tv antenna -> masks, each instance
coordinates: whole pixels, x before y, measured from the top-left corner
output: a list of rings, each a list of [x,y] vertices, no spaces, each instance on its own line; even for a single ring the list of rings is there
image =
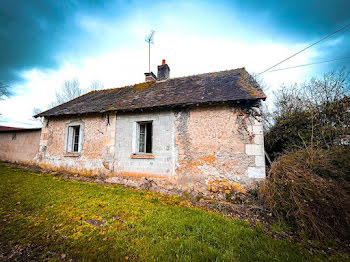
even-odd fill
[[[149,48],[149,73],[151,72],[150,67],[150,44],[153,44],[154,42],[153,40],[155,31],[153,30],[151,30],[150,34],[145,37],[145,41],[148,42]]]

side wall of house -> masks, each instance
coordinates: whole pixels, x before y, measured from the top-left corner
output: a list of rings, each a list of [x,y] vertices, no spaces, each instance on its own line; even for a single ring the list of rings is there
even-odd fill
[[[107,181],[165,192],[179,192],[187,191],[207,194],[216,193],[229,193],[233,191],[242,191],[265,177],[265,165],[262,124],[259,118],[259,107],[249,109],[255,112],[244,112],[239,106],[215,106],[182,108],[177,110],[158,112],[117,114],[116,127],[115,171],[110,176]],[[152,158],[133,158],[132,150],[134,137],[133,124],[142,121],[153,121],[153,147]]]
[[[262,124],[258,117],[259,107],[243,111],[239,106],[220,105],[222,106],[190,107],[175,110],[110,114],[108,125],[106,115],[85,116],[78,118],[68,117],[51,119],[46,127],[47,119],[42,130],[39,152],[36,159],[41,166],[53,169],[63,169],[85,175],[96,175],[107,178],[107,182],[124,184],[164,192],[179,192],[187,191],[208,194],[220,192],[228,194],[233,191],[243,191],[249,186],[265,177],[265,165]],[[146,121],[152,121],[153,134],[152,153],[148,154],[135,154],[134,150],[136,137],[135,124]],[[80,153],[67,153],[65,149],[67,136],[67,126],[71,123],[82,123],[82,145]]]
[[[41,135],[39,152],[35,160],[44,168],[65,170],[71,172],[76,172],[85,175],[105,175],[113,170],[115,142],[115,114],[110,115],[108,124],[106,115],[93,115],[77,117],[66,117],[45,119]],[[67,145],[67,126],[72,123],[79,123],[82,125],[81,134],[81,153],[68,153],[66,149]]]
[[[175,112],[175,137],[178,150],[178,157],[176,169],[177,183],[188,190],[204,192],[209,190],[214,192],[219,191],[226,191],[227,194],[232,190],[245,190],[243,188],[251,185],[265,177],[265,166],[262,124],[258,116],[254,117],[252,112],[246,114],[240,107],[228,106],[212,106],[210,107],[196,107],[186,110]],[[250,108],[258,115],[260,108]]]
[[[33,162],[34,158],[38,152],[39,146],[40,136],[41,130],[22,130],[24,131],[4,132],[0,132],[0,160],[15,162],[22,162],[29,163]]]

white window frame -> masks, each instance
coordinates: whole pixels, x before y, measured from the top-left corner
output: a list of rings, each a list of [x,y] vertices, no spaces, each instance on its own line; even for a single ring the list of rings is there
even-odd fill
[[[74,154],[81,153],[82,149],[83,134],[84,128],[83,124],[79,121],[73,121],[67,125],[66,128],[65,149],[66,153],[72,153]],[[79,130],[78,138],[76,138],[76,129],[78,126]],[[75,145],[77,145],[77,150],[73,150],[75,149]]]
[[[152,126],[152,135],[151,139],[153,140],[153,121],[151,120],[149,121],[142,121],[134,122],[134,125],[133,130],[134,128],[133,137],[133,153],[136,154],[153,154],[153,141],[151,141],[152,145],[152,149],[151,152],[146,153],[147,149],[147,143],[149,143],[149,141],[147,141],[147,127],[146,125],[150,123]],[[140,151],[140,144],[141,126],[144,125],[145,125],[144,139],[144,151]]]

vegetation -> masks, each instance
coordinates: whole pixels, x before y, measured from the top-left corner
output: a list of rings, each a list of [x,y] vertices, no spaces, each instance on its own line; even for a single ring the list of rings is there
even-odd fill
[[[253,229],[245,222],[226,218],[219,214],[189,207],[187,202],[178,197],[172,197],[149,192],[127,189],[120,186],[105,186],[75,181],[69,181],[55,177],[7,167],[0,164],[0,247],[5,253],[20,250],[21,260],[74,260],[117,261],[124,260],[153,261],[171,261],[175,260],[188,261],[322,261],[326,260],[345,261],[350,257],[340,254],[329,256],[324,253],[308,251],[301,246],[268,237],[262,229],[257,228]]]
[[[306,233],[310,236],[319,240],[335,239],[350,240],[350,197],[335,179],[339,179],[344,185],[346,175],[349,175],[350,170],[345,171],[349,174],[344,173],[337,167],[335,162],[328,155],[327,150],[317,149],[309,147],[294,153],[286,154],[272,164],[268,179],[264,182],[260,188],[260,196],[266,208],[272,211],[275,216],[282,218],[295,228]],[[338,150],[350,155],[350,148],[343,148],[346,150]]]
[[[10,95],[10,93],[9,86],[6,85],[1,82],[0,83],[0,100],[2,100],[6,97],[9,97]]]
[[[309,81],[302,84],[289,87],[282,86],[275,94],[275,111],[271,114],[270,125],[265,134],[265,149],[275,161],[272,165],[267,179],[260,188],[260,199],[265,207],[281,220],[285,221],[289,227],[297,231],[306,233],[309,237],[324,241],[331,239],[350,241],[350,146],[346,143],[350,143],[350,73],[343,70],[327,73],[321,78],[313,78]]]
[[[99,90],[104,88],[104,85],[100,82],[96,80],[91,82],[90,87],[86,88],[81,88],[79,80],[76,78],[71,79],[73,80],[65,80],[63,83],[61,90],[57,91],[56,92],[55,96],[55,100],[53,101],[49,104],[47,109],[49,109],[78,97],[90,91]],[[32,115],[36,115],[44,111],[46,111],[39,108],[34,107],[32,110]],[[36,119],[39,121],[42,123],[42,119]]]
[[[0,81],[0,101],[5,99],[5,97],[9,97],[11,95],[10,91],[10,87],[4,84]],[[1,112],[0,115],[1,117]]]
[[[273,159],[287,151],[291,151],[300,149],[310,145],[324,148],[333,145],[340,138],[350,135],[350,72],[346,73],[344,69],[340,71],[335,71],[325,74],[323,78],[312,78],[311,80],[300,85],[294,85],[289,87],[283,86],[275,93],[275,109],[271,116],[272,120],[268,121],[273,123],[267,131],[265,135],[265,144],[266,150]]]

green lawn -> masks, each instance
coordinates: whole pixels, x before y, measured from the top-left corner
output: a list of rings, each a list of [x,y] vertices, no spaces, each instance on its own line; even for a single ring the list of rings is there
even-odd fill
[[[65,180],[51,176],[8,167],[0,163],[0,244],[8,250],[17,245],[29,249],[30,258],[38,261],[45,259],[84,260],[107,261],[131,260],[146,261],[171,261],[175,260],[188,261],[318,261],[330,260],[341,261],[350,258],[339,254],[329,257],[322,253],[310,253],[305,249],[287,242],[270,239],[262,230],[251,229],[246,222],[226,218],[219,214],[204,211],[197,208],[189,207],[187,202],[178,197],[170,197],[149,192],[132,190],[117,186],[104,186],[84,182]]]

